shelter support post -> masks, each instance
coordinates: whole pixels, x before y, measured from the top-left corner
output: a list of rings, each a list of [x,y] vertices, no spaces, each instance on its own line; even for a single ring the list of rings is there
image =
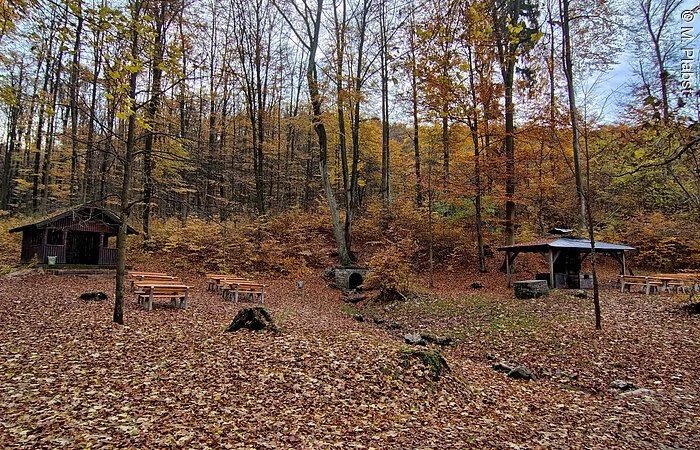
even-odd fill
[[[628,271],[626,267],[626,261],[624,251],[618,251],[620,252],[610,253],[611,255],[615,260],[619,262],[620,266],[620,275],[624,275],[628,274]],[[633,275],[632,271],[629,271],[629,275]]]
[[[506,267],[507,287],[510,288],[511,286],[511,280],[510,261],[510,256],[511,256],[510,252],[506,252]]]
[[[554,263],[554,257],[553,250],[549,248],[549,276],[550,288],[555,288]]]
[[[512,267],[515,259],[519,253],[518,251],[512,252],[506,251],[506,268],[507,286],[508,288],[512,287],[512,282],[511,284],[512,279],[511,275],[512,271]]]

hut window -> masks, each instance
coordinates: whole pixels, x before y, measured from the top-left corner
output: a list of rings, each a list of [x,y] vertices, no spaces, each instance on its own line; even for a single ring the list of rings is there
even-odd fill
[[[30,244],[34,246],[41,245],[43,240],[43,234],[38,232],[35,232],[31,234],[30,240]]]
[[[48,236],[47,239],[47,244],[50,245],[63,245],[63,232],[60,230],[49,230]]]

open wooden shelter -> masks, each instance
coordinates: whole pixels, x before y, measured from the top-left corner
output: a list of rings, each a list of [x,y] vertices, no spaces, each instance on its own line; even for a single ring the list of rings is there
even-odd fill
[[[117,235],[120,220],[116,214],[104,208],[96,206],[83,205],[63,212],[57,213],[43,220],[11,229],[9,232],[23,232],[21,261],[29,261],[36,256],[39,263],[49,263],[49,256],[55,258],[55,264],[100,265],[115,265],[117,260],[117,249],[110,247],[109,238]],[[128,225],[127,234],[139,234],[136,230]]]
[[[550,287],[563,288],[571,288],[578,289],[586,286],[589,275],[581,272],[582,263],[591,252],[591,243],[589,239],[573,237],[560,237],[542,241],[510,245],[497,248],[506,253],[506,261],[507,281],[509,288],[511,284],[511,267],[519,253],[540,253],[548,259],[549,265],[548,279]],[[627,274],[625,251],[636,250],[629,246],[596,241],[595,246],[596,253],[610,256],[620,263],[620,274]]]

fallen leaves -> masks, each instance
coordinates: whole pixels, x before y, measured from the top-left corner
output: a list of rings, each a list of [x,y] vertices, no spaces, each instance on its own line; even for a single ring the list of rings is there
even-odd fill
[[[162,307],[146,312],[127,298],[125,313],[127,327],[111,325],[111,302],[81,302],[80,291],[113,291],[113,280],[31,274],[0,281],[0,446],[6,447],[253,448],[608,448],[614,445],[626,448],[657,448],[658,444],[691,448],[697,440],[700,405],[694,363],[700,344],[697,318],[673,312],[673,299],[631,295],[607,297],[604,333],[595,333],[588,321],[588,305],[558,296],[523,304],[480,290],[481,301],[467,309],[457,296],[441,295],[442,311],[421,315],[404,306],[380,311],[388,321],[403,322],[407,328],[434,332],[466,330],[457,346],[440,350],[451,368],[434,381],[429,365],[417,358],[403,358],[405,330],[393,330],[371,322],[358,323],[341,311],[340,294],[309,278],[301,291],[292,280],[267,280],[266,304],[283,333],[223,332],[242,305],[234,305],[205,290],[204,279],[185,275],[187,283],[194,286],[188,311]],[[492,370],[485,353],[528,366],[538,373],[537,382],[516,381]],[[625,375],[654,394],[623,397],[609,390],[608,383]],[[422,299],[421,312],[434,307],[428,298]]]

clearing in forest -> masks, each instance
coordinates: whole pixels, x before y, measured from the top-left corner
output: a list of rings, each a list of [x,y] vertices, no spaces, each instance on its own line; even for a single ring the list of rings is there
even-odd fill
[[[700,381],[697,376],[697,357],[700,346],[700,317],[681,310],[687,296],[621,294],[610,287],[603,292],[603,331],[594,331],[591,302],[561,290],[538,300],[516,300],[504,289],[469,290],[468,282],[445,273],[434,290],[401,302],[378,303],[367,300],[351,307],[342,303],[340,294],[321,283],[320,275],[308,278],[303,290],[298,290],[293,280],[270,280],[265,303],[282,333],[224,332],[240,307],[207,290],[204,277],[182,277],[193,287],[187,311],[158,305],[148,312],[127,296],[124,327],[111,324],[113,280],[31,274],[0,278],[0,446],[4,448],[166,447],[237,448],[374,448],[378,449],[437,448],[694,448],[700,440]],[[436,379],[430,365],[411,355],[402,335],[410,333],[448,335],[456,339],[452,346],[437,347],[450,367]],[[491,368],[497,362],[523,365],[534,373],[536,381],[514,380]],[[105,291],[111,295],[108,301],[83,301],[78,298],[85,291]],[[610,386],[617,379],[637,386],[625,391]]]

